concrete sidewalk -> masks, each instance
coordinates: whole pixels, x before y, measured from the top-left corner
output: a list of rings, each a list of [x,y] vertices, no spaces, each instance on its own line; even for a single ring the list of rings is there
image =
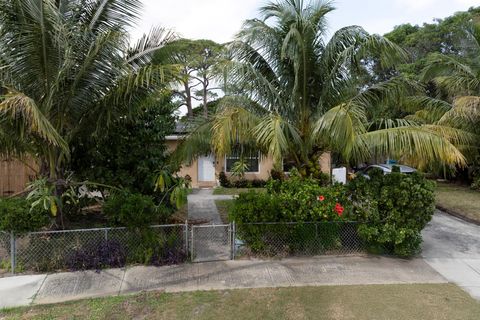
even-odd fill
[[[113,269],[97,272],[92,271],[13,277],[0,279],[0,308],[51,303],[94,297],[126,294],[149,290],[162,290],[169,292],[222,289],[272,287],[338,285],[385,284],[424,283],[446,283],[445,279],[436,272],[421,259],[405,260],[391,258],[367,256],[333,257],[321,257],[290,259],[275,261],[263,261],[247,260],[211,262],[160,267],[150,267],[140,266],[123,269]]]

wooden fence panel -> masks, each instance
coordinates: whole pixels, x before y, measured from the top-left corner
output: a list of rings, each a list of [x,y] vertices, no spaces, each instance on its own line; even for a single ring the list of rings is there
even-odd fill
[[[12,195],[20,192],[24,190],[27,184],[35,178],[35,171],[31,168],[35,168],[37,166],[33,160],[27,160],[28,166],[22,162],[18,160],[6,159],[0,159],[0,197],[4,197]]]

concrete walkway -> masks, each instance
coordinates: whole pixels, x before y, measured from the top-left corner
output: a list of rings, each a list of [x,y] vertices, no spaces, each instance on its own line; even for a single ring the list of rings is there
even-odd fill
[[[423,232],[423,237],[424,241],[423,245],[422,256],[426,262],[438,272],[451,282],[455,283],[471,294],[475,298],[480,299],[480,226],[472,224],[438,211],[431,222]]]
[[[222,222],[216,206],[215,204],[215,200],[226,200],[233,199],[233,196],[227,195],[213,195],[213,189],[197,189],[193,190],[192,194],[188,195],[188,216],[189,220],[197,221],[201,221],[207,224],[222,224]]]
[[[98,273],[93,271],[14,277],[0,279],[0,308],[36,304],[54,303],[85,298],[133,293],[148,290],[162,290],[169,292],[242,288],[303,286],[338,285],[428,283],[446,283],[445,279],[428,266],[422,259],[405,260],[381,257],[364,256],[336,257],[329,256],[297,259],[287,259],[279,261],[261,261],[247,260],[199,263],[160,267],[150,267],[140,266],[123,269],[110,269]]]

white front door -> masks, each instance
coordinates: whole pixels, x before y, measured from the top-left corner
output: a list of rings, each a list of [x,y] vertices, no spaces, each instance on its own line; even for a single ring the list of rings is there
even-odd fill
[[[205,182],[214,182],[215,180],[215,161],[214,157],[212,155],[208,156],[203,156],[199,158],[198,159],[198,181]]]

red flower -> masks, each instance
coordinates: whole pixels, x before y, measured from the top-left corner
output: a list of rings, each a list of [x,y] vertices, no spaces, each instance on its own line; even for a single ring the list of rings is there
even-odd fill
[[[317,198],[318,201],[324,201],[325,199],[326,198],[322,195],[319,195]]]
[[[343,214],[344,208],[341,204],[337,203],[336,204],[334,209],[340,218]]]

